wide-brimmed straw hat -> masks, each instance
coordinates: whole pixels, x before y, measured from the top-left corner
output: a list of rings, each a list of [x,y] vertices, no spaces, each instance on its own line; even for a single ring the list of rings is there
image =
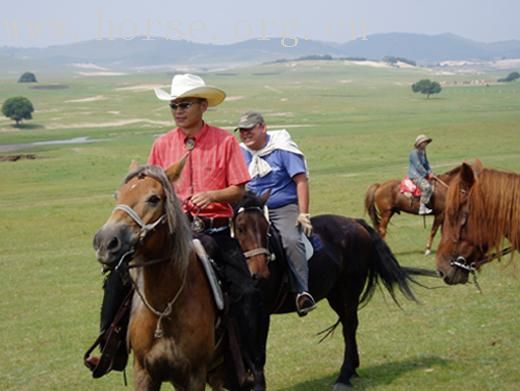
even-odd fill
[[[414,146],[417,148],[420,144],[425,143],[423,142],[430,143],[432,140],[433,139],[423,134],[422,134],[418,136],[417,137],[415,141]]]
[[[196,75],[190,74],[178,74],[173,77],[171,85],[171,91],[169,93],[159,88],[154,89],[156,95],[158,99],[166,101],[171,101],[176,99],[189,97],[194,98],[202,98],[208,100],[208,106],[216,106],[224,100],[226,95],[224,91],[213,86],[206,85],[203,79]]]

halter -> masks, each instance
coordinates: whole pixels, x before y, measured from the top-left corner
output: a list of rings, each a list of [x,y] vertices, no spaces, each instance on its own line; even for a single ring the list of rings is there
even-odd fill
[[[247,212],[257,212],[261,214],[264,218],[269,226],[271,225],[269,218],[268,210],[266,206],[262,208],[258,206],[253,206],[249,207],[240,207],[235,214],[233,218],[232,223],[231,229],[232,237],[235,237],[234,226],[234,221],[239,214]],[[269,230],[268,228],[267,238],[266,242],[267,248],[263,247],[256,248],[242,253],[246,259],[248,259],[258,255],[266,255],[268,262],[275,260],[275,255],[270,252],[268,248],[269,246]]]
[[[174,304],[177,300],[182,292],[186,281],[187,271],[183,276],[181,285],[172,300],[167,303],[166,307],[163,311],[159,311],[152,307],[146,298],[144,292],[141,292],[136,282],[126,270],[126,275],[129,279],[134,289],[145,305],[152,313],[158,317],[156,328],[154,334],[154,338],[161,338],[164,334],[162,327],[162,320],[170,315]],[[123,211],[130,216],[135,223],[141,227],[141,229],[138,235],[139,239],[139,243],[142,243],[148,234],[154,230],[160,224],[164,223],[167,219],[166,214],[164,214],[158,218],[154,223],[146,224],[133,208],[125,204],[119,204],[115,206],[114,211],[119,210]],[[166,261],[170,257],[165,257],[143,263],[135,263],[133,264],[127,263],[127,268],[144,267]],[[115,269],[117,270],[121,268],[126,257],[135,254],[135,243],[130,250],[123,254]]]
[[[125,204],[119,204],[115,206],[114,211],[121,210],[127,213],[134,221],[136,223],[142,228],[139,234],[139,241],[143,241],[149,232],[153,231],[159,224],[163,223],[166,219],[166,214],[164,214],[160,217],[153,223],[149,224],[145,224],[144,222],[134,209],[129,206]]]

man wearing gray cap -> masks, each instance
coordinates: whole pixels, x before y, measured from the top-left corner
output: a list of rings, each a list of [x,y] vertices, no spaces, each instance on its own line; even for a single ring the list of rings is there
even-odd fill
[[[258,195],[270,190],[270,196],[267,202],[270,220],[280,233],[283,245],[289,261],[289,266],[295,281],[294,289],[297,313],[303,316],[316,307],[315,301],[308,291],[308,267],[302,235],[302,230],[307,236],[313,232],[309,212],[309,197],[308,172],[304,156],[286,130],[271,131],[267,132],[265,121],[260,113],[250,111],[243,114],[240,118],[237,129],[240,133],[242,151],[248,166],[249,173],[252,179],[247,185],[247,189]]]
[[[429,214],[433,211],[426,206],[430,200],[433,190],[432,186],[429,180],[434,176],[428,161],[426,154],[426,147],[432,140],[431,138],[425,135],[418,135],[414,144],[414,148],[409,155],[409,161],[408,176],[421,190],[419,213],[421,215]]]

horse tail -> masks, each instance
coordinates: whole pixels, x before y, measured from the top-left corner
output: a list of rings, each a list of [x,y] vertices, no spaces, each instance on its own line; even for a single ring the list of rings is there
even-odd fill
[[[376,190],[380,187],[380,183],[376,183],[369,186],[366,193],[365,198],[365,211],[369,216],[371,220],[373,225],[376,230],[379,230],[380,222],[380,216],[377,210],[375,203],[375,194]]]
[[[414,274],[413,269],[407,269],[413,272],[410,273],[405,269],[401,267],[389,247],[374,229],[362,219],[355,219],[369,234],[372,242],[373,250],[370,262],[366,286],[361,296],[359,303],[364,305],[370,300],[373,295],[377,284],[381,281],[390,294],[395,303],[399,306],[399,303],[396,297],[395,287],[397,287],[408,300],[418,301],[415,296],[411,288],[410,283],[415,281],[409,275]]]

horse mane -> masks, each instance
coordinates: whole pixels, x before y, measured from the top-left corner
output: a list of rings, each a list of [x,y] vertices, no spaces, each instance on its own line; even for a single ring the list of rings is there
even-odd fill
[[[128,174],[124,182],[126,183],[135,177],[142,176],[148,176],[158,181],[162,186],[164,190],[166,198],[165,205],[165,213],[166,213],[170,239],[170,252],[182,274],[186,271],[189,263],[189,256],[191,251],[192,233],[185,215],[181,207],[172,185],[165,173],[163,169],[157,166],[148,165],[139,167],[134,171]]]
[[[514,248],[520,249],[520,174],[500,171],[492,169],[483,169],[481,173],[475,177],[475,182],[468,191],[464,183],[460,180],[454,181],[448,190],[447,199],[446,216],[453,224],[460,216],[463,200],[461,195],[466,191],[469,213],[468,218],[469,236],[481,245],[486,244],[490,247],[501,248],[505,236]]]
[[[463,165],[459,165],[455,167],[448,171],[443,173],[444,174],[440,174],[440,176],[448,176],[450,177],[457,174],[461,170],[462,166]]]

